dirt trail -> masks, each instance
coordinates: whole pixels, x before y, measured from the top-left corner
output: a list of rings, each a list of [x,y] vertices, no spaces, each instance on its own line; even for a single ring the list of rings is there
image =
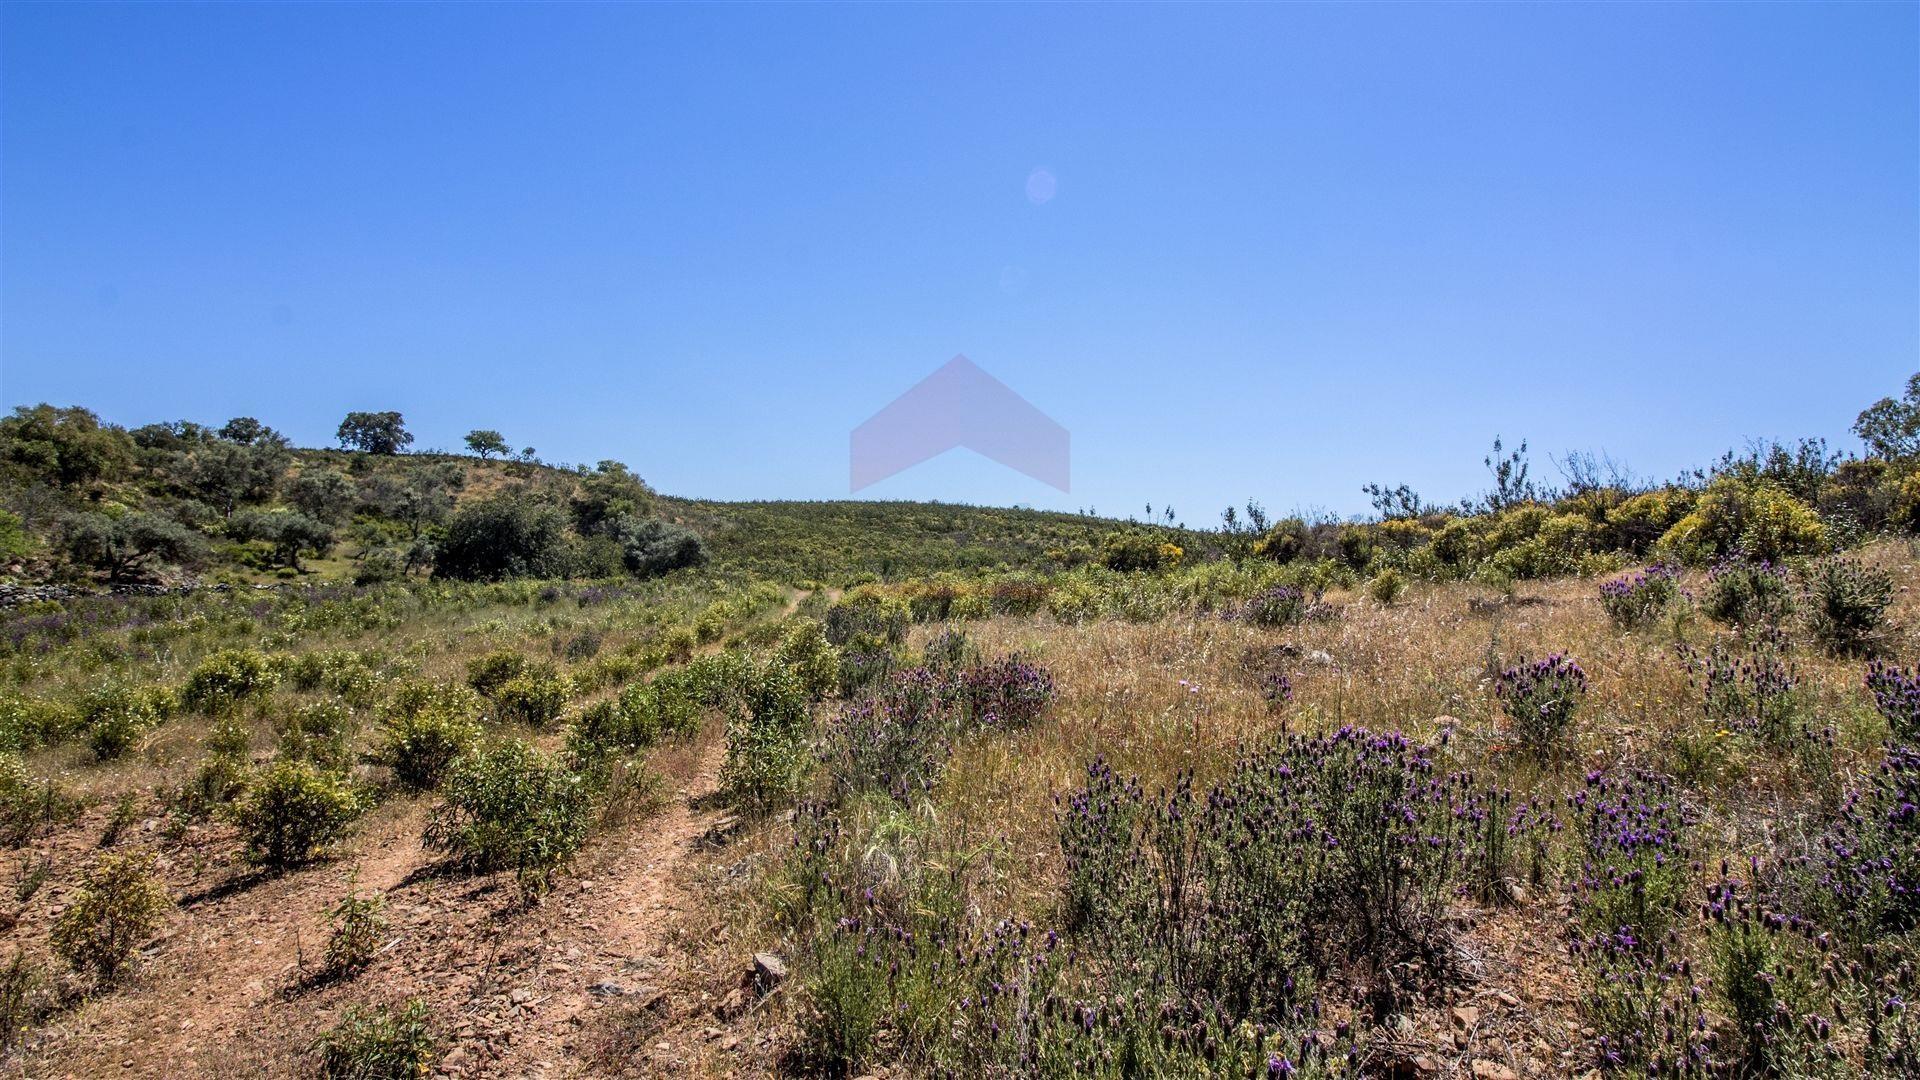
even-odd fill
[[[134,983],[57,1018],[19,1069],[28,1076],[275,1076],[301,1073],[311,1040],[352,1001],[396,1002],[415,995],[429,1000],[444,1041],[443,1071],[451,1075],[565,1076],[586,1072],[579,1040],[587,1014],[610,1005],[643,1003],[669,975],[671,916],[684,905],[677,868],[726,815],[711,798],[725,750],[717,731],[691,746],[663,754],[669,789],[666,807],[598,837],[537,907],[521,907],[508,877],[441,877],[419,840],[429,804],[425,799],[388,806],[366,822],[340,859],[279,878],[261,878],[226,859],[194,873],[191,849],[170,856],[164,867],[180,907]],[[343,896],[356,873],[360,890],[384,893],[388,939],[372,966],[344,983],[313,984],[326,937],[325,911]]]
[[[417,995],[432,1004],[444,1075],[558,1077],[628,1071],[659,1072],[679,1058],[674,1047],[648,1044],[648,1061],[597,1061],[594,1041],[607,1026],[595,1016],[644,1013],[651,1003],[667,1009],[665,988],[673,976],[675,915],[689,906],[683,871],[706,837],[730,819],[715,796],[725,747],[717,724],[693,743],[656,751],[651,762],[666,778],[665,806],[598,835],[537,906],[520,905],[509,875],[444,876],[420,842],[431,799],[393,801],[362,822],[338,859],[279,878],[253,874],[237,860],[230,830],[208,829],[161,864],[180,906],[133,983],[57,1017],[15,1069],[32,1077],[162,1076],[251,1078],[311,1074],[311,1041],[352,1002],[396,1003]],[[326,911],[342,899],[356,874],[359,890],[385,895],[386,941],[372,965],[352,978],[329,984],[314,981],[327,936]],[[54,888],[40,901],[56,909],[70,890]],[[62,848],[82,844],[83,830],[71,830],[59,840]],[[75,850],[59,858],[85,864],[87,855]]]

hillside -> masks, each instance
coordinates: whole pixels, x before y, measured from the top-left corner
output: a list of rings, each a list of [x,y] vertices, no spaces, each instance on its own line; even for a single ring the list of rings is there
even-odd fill
[[[1617,1072],[1695,1080],[1916,1075],[1920,1052],[1920,747],[1920,378],[1865,457],[1834,455],[1814,440],[1732,456],[1675,483],[1537,485],[1520,455],[1503,458],[1491,492],[1450,508],[1382,490],[1378,517],[1195,532],[1036,511],[889,502],[723,503],[662,496],[617,462],[578,470],[454,455],[295,450],[250,424],[117,432],[74,412],[22,410],[0,424],[17,577],[76,583],[0,610],[0,897],[0,1064],[27,1076],[657,1076],[1582,1078]]]

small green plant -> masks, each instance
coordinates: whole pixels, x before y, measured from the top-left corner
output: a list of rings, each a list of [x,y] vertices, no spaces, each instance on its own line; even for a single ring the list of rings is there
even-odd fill
[[[411,790],[426,790],[437,786],[448,767],[457,756],[477,743],[482,730],[478,721],[483,705],[482,698],[465,686],[412,681],[401,686],[383,709],[380,738],[370,760],[390,768],[401,785]]]
[[[28,1030],[38,1025],[46,1012],[48,1005],[42,992],[44,980],[38,967],[26,958],[24,951],[16,947],[10,963],[0,971],[0,1054],[10,1051]]]
[[[508,740],[463,755],[455,761],[443,787],[443,804],[435,810],[423,838],[427,847],[448,852],[459,866],[474,872],[512,870],[523,892],[531,897],[545,892],[554,871],[571,859],[586,839],[593,817],[595,794],[586,778],[520,740]]]
[[[1376,601],[1383,605],[1390,606],[1395,603],[1406,587],[1406,580],[1401,571],[1393,567],[1385,567],[1367,583],[1368,594]]]
[[[12,847],[23,843],[44,823],[60,820],[73,812],[77,804],[51,780],[35,780],[17,754],[0,752],[0,842]]]
[[[528,673],[535,666],[530,659],[512,650],[496,650],[476,658],[469,662],[467,669],[468,685],[481,694],[489,696],[507,683]]]
[[[1885,614],[1893,599],[1893,580],[1886,571],[1864,566],[1850,559],[1836,556],[1815,561],[1807,570],[1804,585],[1808,629],[1819,644],[1831,654],[1847,656],[1871,653],[1877,648],[1884,630]]]
[[[140,688],[112,686],[95,690],[82,702],[80,710],[81,721],[90,747],[98,760],[104,761],[118,758],[137,745],[146,734],[159,726],[173,710],[173,695],[162,687]]]
[[[370,964],[380,945],[380,940],[388,927],[383,911],[383,897],[377,893],[362,897],[357,890],[357,877],[350,881],[347,895],[328,912],[330,931],[324,961],[324,971],[330,978],[338,978],[358,972]]]
[[[121,837],[139,819],[140,805],[138,798],[132,793],[126,793],[117,801],[100,838],[98,846],[102,848],[112,847]]]
[[[14,894],[17,902],[24,905],[42,888],[51,875],[53,867],[53,857],[49,854],[36,858],[30,856],[24,860],[18,869],[17,878],[14,884]]]
[[[755,665],[743,676],[730,700],[727,727],[727,752],[721,775],[723,788],[739,803],[756,808],[767,808],[792,795],[798,782],[811,724],[807,697],[800,677],[782,663],[770,662]]]
[[[547,666],[543,666],[505,682],[494,691],[493,697],[500,720],[537,727],[545,726],[561,714],[573,692],[571,679]]]
[[[229,714],[242,704],[265,697],[277,684],[279,676],[275,665],[261,653],[248,649],[230,649],[214,653],[201,662],[189,676],[182,690],[182,701],[188,708],[211,715]]]
[[[50,940],[55,953],[75,971],[92,977],[100,984],[109,984],[125,971],[139,946],[158,932],[166,912],[173,907],[163,884],[154,871],[154,856],[136,853],[123,855],[104,855],[88,873],[75,900],[57,920]]]
[[[280,727],[281,754],[285,757],[310,762],[323,769],[343,769],[352,763],[351,742],[357,725],[353,710],[341,701],[330,700],[309,703],[300,707],[284,719]]]
[[[275,869],[285,869],[311,862],[342,837],[363,808],[361,797],[346,779],[320,771],[305,761],[283,760],[274,764],[252,787],[233,814],[246,843],[248,860]]]
[[[430,1011],[425,1001],[411,997],[401,1008],[349,1006],[337,1025],[322,1034],[315,1044],[321,1076],[326,1080],[420,1080],[430,1074],[437,1044],[429,1022]]]
[[[251,740],[247,727],[231,719],[220,721],[208,739],[208,753],[192,777],[177,793],[175,806],[189,816],[205,816],[218,807],[229,804],[245,790],[248,780],[248,762]]]

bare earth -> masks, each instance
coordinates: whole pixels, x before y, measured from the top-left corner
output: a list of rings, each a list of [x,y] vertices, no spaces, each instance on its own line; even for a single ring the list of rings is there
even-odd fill
[[[669,930],[687,905],[682,865],[725,814],[710,798],[725,748],[716,731],[690,747],[655,755],[669,782],[665,807],[597,838],[542,903],[525,908],[507,875],[478,878],[442,875],[420,842],[429,800],[392,803],[367,819],[341,856],[328,864],[278,878],[261,878],[232,856],[236,844],[224,828],[205,828],[162,864],[179,907],[163,936],[148,950],[135,985],[100,997],[55,1020],[17,1070],[33,1077],[164,1076],[283,1076],[310,1072],[309,1044],[348,1004],[363,1001],[397,1002],[416,995],[430,1002],[445,1040],[440,1072],[455,1076],[562,1076],[595,1073],[654,1075],[679,1065],[673,1045],[646,1044],[645,1056],[605,1051],[620,1044],[611,1034],[635,1015],[675,1010]],[[384,892],[389,939],[372,965],[350,981],[328,985],[313,982],[327,935],[325,912],[345,894],[356,871],[360,890]],[[0,873],[14,881],[26,860],[54,853],[56,867],[87,865],[86,845],[104,827],[105,815],[6,856]],[[47,925],[75,887],[63,879],[43,888],[30,905],[48,910],[21,919],[21,928]]]

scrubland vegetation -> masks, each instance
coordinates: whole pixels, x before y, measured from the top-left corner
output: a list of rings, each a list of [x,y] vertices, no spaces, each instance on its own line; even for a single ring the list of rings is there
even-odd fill
[[[623,465],[551,468],[487,429],[466,438],[474,458],[413,452],[399,413],[351,415],[339,451],[297,450],[255,420],[111,429],[80,409],[24,408],[0,423],[1,539],[18,585],[0,623],[0,910],[10,938],[0,977],[0,1042],[24,1074],[508,1075],[1145,1076],[1908,1076],[1920,1071],[1920,606],[1920,376],[1857,420],[1865,455],[1840,456],[1818,441],[1762,447],[1658,485],[1576,456],[1549,490],[1522,447],[1489,454],[1490,491],[1452,507],[1377,484],[1368,520],[1269,519],[1256,503],[1189,530],[1167,509],[1141,520],[919,504],[709,504],[657,495]]]

